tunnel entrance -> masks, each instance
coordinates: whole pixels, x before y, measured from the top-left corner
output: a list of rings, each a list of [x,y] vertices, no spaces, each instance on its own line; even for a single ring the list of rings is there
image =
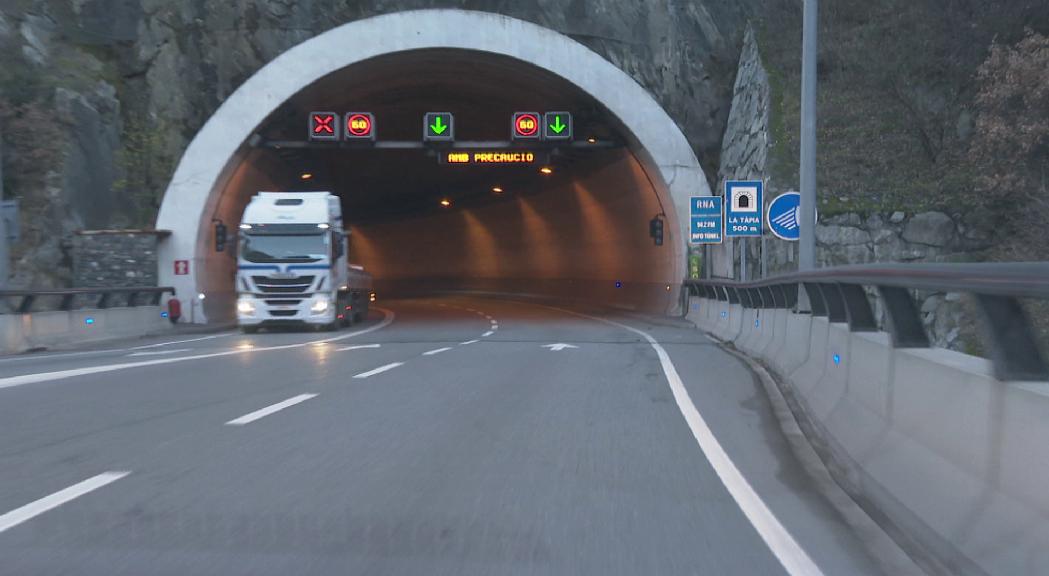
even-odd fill
[[[161,250],[161,280],[176,286],[181,299],[204,293],[207,320],[230,319],[234,301],[235,256],[213,251],[212,222],[220,221],[234,231],[247,201],[258,191],[329,191],[339,196],[351,235],[350,258],[372,272],[381,294],[463,289],[581,298],[644,311],[673,312],[685,266],[688,195],[710,194],[696,158],[674,123],[639,85],[605,60],[567,37],[528,23],[492,14],[453,10],[397,13],[347,24],[301,44],[274,60],[241,86],[212,117],[188,148],[164,197],[157,226],[174,232]],[[456,141],[506,149],[513,111],[569,110],[576,121],[573,145],[512,147],[536,155],[536,161],[510,165],[455,164],[431,148],[394,149],[366,144],[312,145],[306,141],[306,124],[311,110],[372,112],[379,143],[421,141],[423,114],[434,110],[454,113]],[[667,221],[668,241],[657,247],[648,234],[648,221],[658,215]],[[191,260],[190,274],[175,274],[175,260]],[[368,42],[381,36],[381,47]]]

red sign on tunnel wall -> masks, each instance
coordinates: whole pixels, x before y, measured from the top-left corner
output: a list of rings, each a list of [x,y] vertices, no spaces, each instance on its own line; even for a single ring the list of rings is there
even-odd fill
[[[339,139],[339,115],[333,112],[311,112],[309,126],[309,140],[316,140],[331,141]]]
[[[189,260],[174,260],[174,275],[189,275]]]

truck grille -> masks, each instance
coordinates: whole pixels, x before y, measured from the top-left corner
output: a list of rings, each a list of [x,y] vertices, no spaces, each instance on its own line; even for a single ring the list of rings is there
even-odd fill
[[[287,305],[297,305],[303,300],[299,299],[267,299],[263,301],[268,305],[274,306]]]
[[[303,294],[309,292],[315,277],[313,276],[300,276],[296,278],[272,278],[264,276],[253,276],[252,279],[260,291],[264,293],[279,294]]]
[[[297,312],[294,310],[270,310],[269,312],[271,316],[276,317],[285,317],[294,316]]]

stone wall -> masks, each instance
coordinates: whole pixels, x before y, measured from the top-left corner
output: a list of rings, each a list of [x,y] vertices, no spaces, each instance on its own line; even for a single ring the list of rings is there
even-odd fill
[[[157,243],[163,233],[155,231],[81,231],[74,235],[72,244],[73,288],[157,286]]]

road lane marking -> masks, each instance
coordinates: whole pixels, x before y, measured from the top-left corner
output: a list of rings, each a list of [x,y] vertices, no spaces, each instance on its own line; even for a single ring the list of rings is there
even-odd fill
[[[554,343],[552,344],[543,345],[540,347],[550,349],[551,351],[558,352],[567,349],[576,349],[579,347],[577,346],[565,343]]]
[[[488,331],[483,334],[482,333],[482,337],[488,337],[494,334],[494,331]]]
[[[160,347],[175,344],[189,343],[231,336],[238,333],[236,332],[228,332],[226,333],[218,334],[201,337],[196,338],[164,342],[127,348],[129,350],[139,350]]]
[[[475,340],[471,340],[464,342],[462,342],[458,345],[463,346],[468,345],[479,342],[479,340],[473,339]]]
[[[250,413],[225,423],[227,425],[238,426],[245,425],[282,410],[289,407],[303,402],[317,396],[317,394],[302,394],[283,401]]]
[[[403,362],[394,362],[366,372],[355,375],[353,378],[358,379],[362,379],[382,373],[391,370],[404,364]]]
[[[649,333],[618,322],[541,304],[534,305],[619,327],[639,335],[647,341],[655,351],[679,409],[701,450],[741,510],[790,576],[824,576],[821,570],[776,517],[738,469],[721,445],[693,403],[678,372],[665,349]]]
[[[100,474],[9,512],[0,516],[0,533],[16,526],[44,513],[129,475],[131,471],[113,471]]]
[[[148,356],[165,355],[178,353],[192,351],[192,349],[172,349],[170,350],[144,351],[132,353],[127,355],[127,357],[135,357]]]
[[[453,349],[450,347],[444,347],[437,349],[428,351],[423,353],[423,355],[428,356],[430,356],[438,354]]]
[[[336,351],[347,351],[361,349],[373,349],[380,348],[382,344],[374,344],[361,345],[349,346],[336,349]]]
[[[334,337],[291,344],[265,347],[241,348],[219,352],[177,357],[96,366],[0,378],[0,389],[69,378],[84,375],[96,374],[140,367],[168,364],[172,363],[250,353],[290,349],[307,347],[319,342],[329,342],[341,340],[361,335],[381,329],[391,324],[395,316],[391,310],[375,307],[385,314],[385,318],[379,324],[365,329]]]

